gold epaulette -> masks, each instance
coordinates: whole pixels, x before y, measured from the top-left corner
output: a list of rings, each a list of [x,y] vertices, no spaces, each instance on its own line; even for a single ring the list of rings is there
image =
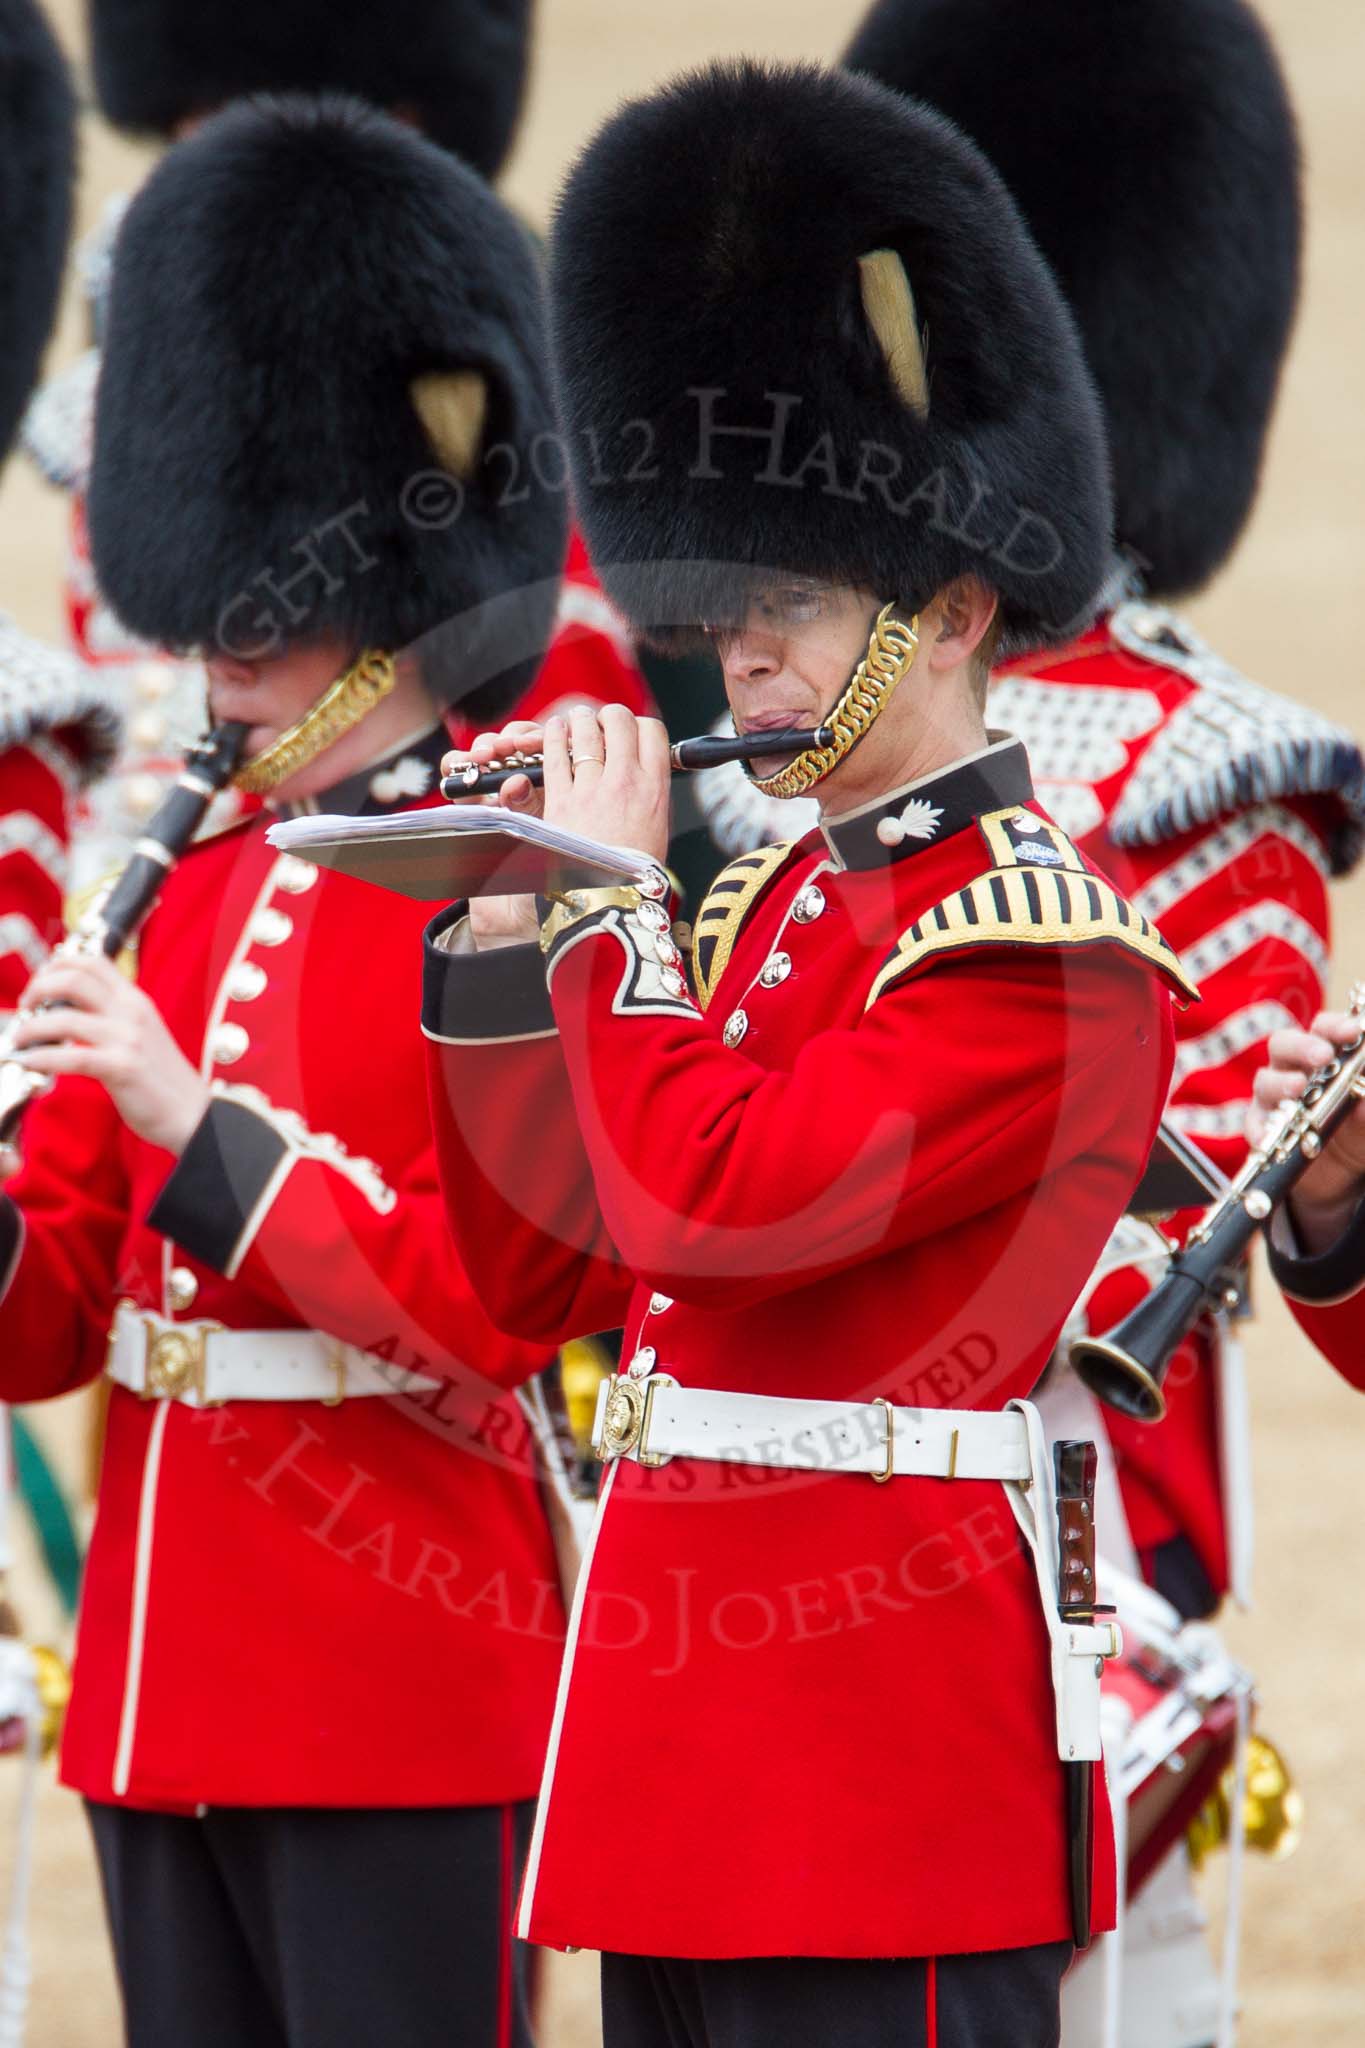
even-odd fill
[[[931,960],[979,947],[1069,947],[1114,945],[1156,969],[1182,1002],[1198,1000],[1199,991],[1160,932],[1103,879],[1087,870],[1072,844],[1059,829],[1029,814],[1010,811],[985,816],[977,822],[997,864],[930,909],[903,934],[875,977],[865,1009],[888,989]]]
[[[693,927],[692,961],[697,998],[703,1010],[707,1008],[732,953],[742,924],[764,889],[790,855],[794,842],[784,842],[740,856],[728,864],[712,883]]]

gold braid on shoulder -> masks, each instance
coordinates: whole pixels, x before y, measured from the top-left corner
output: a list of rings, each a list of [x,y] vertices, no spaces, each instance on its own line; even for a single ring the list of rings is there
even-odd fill
[[[395,658],[392,652],[372,649],[362,653],[353,665],[333,682],[307,713],[260,754],[244,764],[233,778],[236,787],[250,794],[267,795],[342,737],[392,691],[396,679]]]
[[[824,723],[834,731],[834,739],[826,746],[807,749],[770,778],[753,778],[754,786],[766,795],[778,798],[797,797],[814,787],[838,765],[866,733],[913,662],[918,646],[918,615],[908,623],[895,615],[894,603],[884,606],[873,626],[868,648],[840,699]]]

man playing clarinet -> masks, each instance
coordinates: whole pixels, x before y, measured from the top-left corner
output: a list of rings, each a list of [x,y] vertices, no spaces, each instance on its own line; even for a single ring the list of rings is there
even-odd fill
[[[563,498],[532,491],[510,503],[497,466],[552,429],[539,274],[524,232],[472,171],[382,115],[338,98],[239,104],[169,152],[132,205],[122,232],[101,375],[89,509],[99,582],[130,628],[156,645],[204,650],[215,722],[244,729],[249,817],[189,848],[140,934],[136,984],[101,955],[55,959],[29,986],[17,1039],[24,1072],[56,1081],[23,1122],[24,1167],[0,1202],[0,1395],[29,1401],[106,1374],[114,1382],[62,1769],[91,1814],[133,2048],[354,2048],[455,2039],[492,2048],[524,2040],[509,1914],[546,1740],[563,1625],[554,1548],[510,1388],[547,1355],[494,1329],[449,1239],[437,1184],[422,1061],[404,1012],[416,999],[418,914],[270,850],[268,818],[311,808],[369,815],[431,800],[452,704],[505,717],[537,671],[551,634],[567,540]],[[155,834],[136,857],[154,870],[167,860]]]
[[[1171,993],[1192,994],[1164,940],[1089,868],[1034,800],[1023,748],[984,729],[989,650],[1064,637],[1104,573],[1109,516],[1099,418],[1068,317],[1002,185],[949,124],[849,76],[748,66],[713,68],[624,109],[572,173],[554,244],[558,365],[577,502],[599,572],[640,632],[709,637],[764,787],[818,799],[816,830],[730,864],[696,918],[690,988],[667,911],[668,755],[662,727],[615,709],[481,737],[475,761],[541,748],[547,821],[641,853],[639,885],[453,906],[428,932],[425,1005],[441,1176],[453,1228],[492,1315],[533,1342],[625,1322],[625,1367],[603,1395],[596,1439],[608,1472],[572,1619],[518,1925],[534,1941],[601,1948],[607,2043],[1048,2045],[1073,1941],[1112,1921],[1113,1850],[1098,1786],[1098,1669],[1114,1641],[1089,1592],[1059,1627],[1058,1575],[1085,1582],[1088,1499],[1068,1499],[1060,1547],[1050,1454],[1028,1395],[1079,1285],[1141,1172],[1171,1069]],[[789,759],[763,757],[761,732],[826,724],[829,742]],[[501,800],[539,805],[524,777]]]

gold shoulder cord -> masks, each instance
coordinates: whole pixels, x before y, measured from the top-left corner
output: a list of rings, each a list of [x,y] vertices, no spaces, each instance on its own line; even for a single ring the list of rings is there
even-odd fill
[[[875,620],[867,652],[826,722],[836,735],[828,746],[806,750],[773,776],[754,780],[754,786],[766,795],[785,799],[806,793],[828,775],[866,733],[913,662],[918,646],[918,615],[908,623],[896,616],[894,604],[887,604]]]
[[[393,690],[396,678],[395,656],[389,651],[370,649],[361,654],[354,664],[332,683],[308,712],[259,755],[244,764],[232,778],[236,787],[250,794],[269,794],[350,730]]]

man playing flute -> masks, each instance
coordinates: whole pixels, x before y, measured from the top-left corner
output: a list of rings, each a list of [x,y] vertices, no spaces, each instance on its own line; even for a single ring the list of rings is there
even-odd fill
[[[534,1941],[601,1948],[607,2048],[667,2039],[692,2044],[1054,2044],[1060,1980],[1082,1917],[1109,1924],[1115,1879],[1105,1812],[1076,1832],[1075,1778],[1098,1754],[1098,1671],[1113,1635],[1100,1621],[1058,1630],[1050,1458],[1028,1396],[1082,1280],[1140,1175],[1171,1071],[1171,996],[1193,993],[1161,937],[1090,869],[1035,802],[1023,749],[983,725],[990,650],[1063,638],[1104,575],[1110,522],[1101,428],[1070,320],[1007,195],[978,152],[941,119],[851,77],[749,65],[704,71],[622,111],[571,175],[554,244],[558,367],[578,508],[603,581],[642,633],[708,636],[740,731],[832,724],[831,745],[753,765],[768,790],[818,798],[818,829],[730,864],[696,918],[690,987],[665,900],[670,774],[663,728],[613,708],[481,737],[475,760],[543,748],[544,798],[513,780],[501,800],[644,856],[640,885],[454,906],[429,929],[424,1010],[441,1176],[453,1229],[494,1317],[534,1342],[624,1322],[626,1363],[598,1411],[605,1484],[571,1625],[518,1926]]]

